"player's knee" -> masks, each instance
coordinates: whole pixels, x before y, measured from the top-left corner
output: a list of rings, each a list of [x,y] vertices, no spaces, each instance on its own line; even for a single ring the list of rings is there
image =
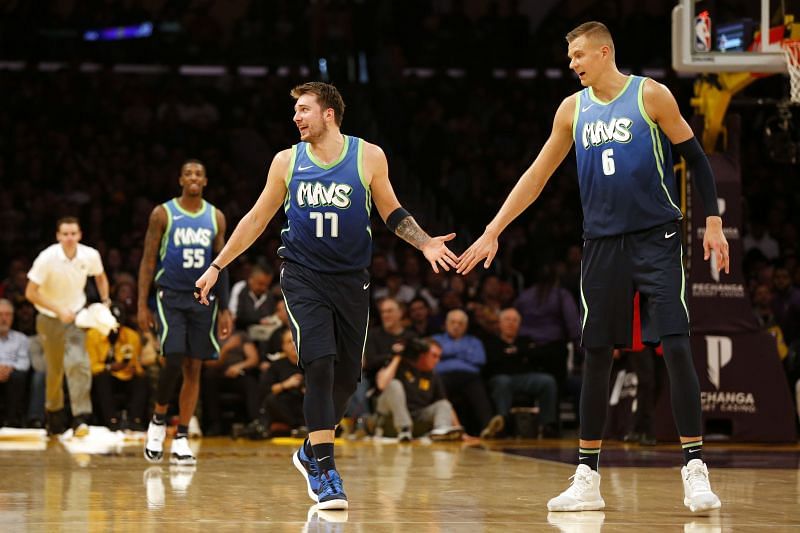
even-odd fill
[[[316,384],[330,384],[333,378],[334,362],[334,356],[332,355],[314,359],[313,361],[304,364],[305,378],[307,385]]]
[[[185,357],[182,365],[183,371],[184,379],[189,380],[193,382],[199,381],[200,379],[202,367],[202,360]]]

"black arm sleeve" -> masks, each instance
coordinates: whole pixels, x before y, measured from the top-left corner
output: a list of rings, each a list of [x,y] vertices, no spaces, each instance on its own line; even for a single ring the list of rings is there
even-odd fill
[[[230,296],[229,277],[228,269],[222,269],[219,276],[216,286],[216,293],[218,300],[219,310],[228,310]]]
[[[706,216],[719,216],[719,212],[716,188],[712,171],[707,157],[695,136],[690,139],[675,145],[676,150],[687,162],[688,168],[693,178],[694,185],[696,188],[703,204]]]

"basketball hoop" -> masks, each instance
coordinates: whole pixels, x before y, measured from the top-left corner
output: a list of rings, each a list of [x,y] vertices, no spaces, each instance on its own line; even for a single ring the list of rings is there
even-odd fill
[[[786,57],[787,68],[790,78],[790,102],[796,105],[800,105],[800,40],[784,40],[783,47]]]

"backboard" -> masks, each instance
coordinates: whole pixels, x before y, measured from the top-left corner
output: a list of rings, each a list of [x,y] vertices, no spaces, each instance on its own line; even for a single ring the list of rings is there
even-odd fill
[[[784,13],[785,0],[747,0],[736,2],[717,0],[681,0],[672,11],[672,65],[677,72],[702,73],[737,72],[768,73],[787,72],[786,57],[781,46],[784,39],[798,36],[788,34],[800,33],[800,25],[794,24],[788,7]]]

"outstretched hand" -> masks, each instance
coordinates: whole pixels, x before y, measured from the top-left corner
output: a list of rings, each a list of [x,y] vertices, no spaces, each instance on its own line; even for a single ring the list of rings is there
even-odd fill
[[[431,237],[426,243],[422,245],[420,249],[425,257],[429,262],[434,272],[439,273],[437,262],[445,271],[449,271],[451,267],[456,268],[456,264],[458,260],[457,256],[445,245],[445,242],[455,239],[456,233],[451,233],[443,236]]]
[[[497,252],[499,246],[497,236],[485,232],[465,251],[464,251],[458,259],[457,272],[466,276],[479,262],[485,258],[484,267],[488,269]]]
[[[209,305],[208,294],[218,280],[219,271],[216,268],[209,266],[200,278],[196,281],[194,294],[197,300],[204,305]]]

